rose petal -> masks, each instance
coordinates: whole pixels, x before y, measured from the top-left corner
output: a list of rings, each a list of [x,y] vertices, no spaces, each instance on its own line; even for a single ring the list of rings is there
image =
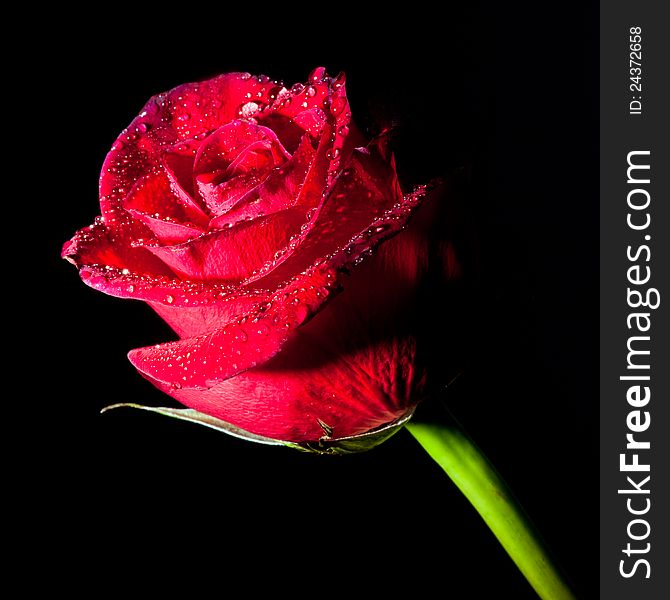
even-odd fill
[[[186,279],[200,281],[234,282],[250,277],[252,273],[271,260],[275,253],[289,244],[290,238],[300,230],[300,226],[305,220],[304,211],[299,209],[287,209],[276,213],[238,224],[230,228],[209,233],[187,243],[174,246],[151,247],[147,249],[163,261],[176,273]]]
[[[197,182],[200,194],[204,198],[212,217],[209,226],[210,231],[222,228],[230,223],[235,223],[250,215],[244,215],[244,217],[233,217],[232,213],[237,209],[236,205],[257,188],[266,177],[267,173],[261,176],[254,172],[242,173],[229,179],[222,178],[226,172],[207,174],[212,176],[212,183],[208,182],[206,176],[200,175]]]
[[[151,174],[139,180],[123,200],[122,205],[125,210],[164,219],[169,219],[180,224],[202,230],[207,228],[209,220],[204,212],[192,203],[185,204],[180,197],[174,194],[170,179],[165,172],[160,171],[157,173]]]
[[[164,276],[153,276],[131,272],[127,269],[110,268],[94,266],[84,266],[80,273],[83,281],[92,288],[115,297],[145,301],[170,325],[180,337],[191,337],[222,327],[232,319],[245,314],[268,301],[270,293],[259,290],[245,290],[235,286],[220,286],[194,282],[188,282]]]
[[[291,118],[285,116],[273,111],[267,111],[258,116],[260,120],[266,127],[275,132],[282,144],[290,154],[294,153],[301,141],[305,133],[305,128],[300,126]],[[312,133],[313,137],[317,137],[318,132]]]
[[[196,140],[189,140],[166,149],[161,158],[163,168],[169,179],[173,193],[179,198],[186,212],[198,223],[207,222],[208,216],[205,210],[205,205],[196,192],[193,176],[193,169],[196,154],[201,144]]]
[[[401,204],[382,217],[373,221],[365,245],[352,242],[330,257],[326,263],[307,270],[271,296],[267,304],[263,304],[234,323],[230,323],[218,330],[180,341],[131,351],[129,359],[144,376],[172,395],[178,390],[185,388],[205,389],[266,361],[277,353],[290,337],[291,333],[310,318],[338,290],[337,273],[342,269],[358,264],[364,254],[378,243],[401,229],[423,198],[424,191],[420,189],[404,198]]]
[[[148,215],[135,210],[130,210],[129,213],[136,219],[144,223],[163,244],[181,244],[193,239],[203,234],[201,229],[176,222],[169,221]]]
[[[252,310],[261,302],[269,298],[269,294],[263,291],[255,294],[230,294],[210,304],[205,304],[198,306],[183,306],[179,307],[161,302],[148,302],[158,315],[175,331],[180,338],[189,338],[201,335],[223,327],[234,319],[238,319]]]
[[[220,128],[206,139],[196,155],[193,170],[198,189],[213,216],[218,216],[230,210],[232,206],[264,180],[272,169],[284,163],[290,156],[272,131],[265,127],[261,127],[248,122],[237,120]]]
[[[281,163],[290,157],[273,131],[267,127],[259,126],[245,120],[235,120],[218,129],[209,136],[200,147],[196,156],[193,171],[196,176],[201,174],[219,170],[224,170],[235,163],[239,164],[236,169],[231,169],[231,174],[246,171],[250,168],[244,168],[245,151],[261,148],[268,151],[273,163]],[[254,164],[250,167],[258,168],[258,164]]]
[[[95,224],[77,231],[73,238],[64,244],[61,256],[79,268],[94,265],[116,269],[132,268],[139,273],[152,273],[158,276],[173,276],[173,272],[162,262],[141,246],[136,247],[132,245],[137,239],[138,231],[152,235],[149,229],[140,223],[133,221],[128,213],[124,211],[117,214],[112,213],[104,220],[96,220]],[[107,226],[110,221],[112,226]]]
[[[374,219],[402,201],[402,195],[393,164],[384,158],[376,146],[372,146],[368,149],[356,149],[347,168],[336,181],[331,192],[312,220],[311,227],[304,230],[299,238],[294,240],[295,250],[281,257],[274,265],[272,270],[259,271],[253,278],[253,285],[272,288],[292,274],[303,271],[317,260],[329,256],[355,237],[364,236],[358,241],[362,247],[372,238],[367,230]]]
[[[328,77],[323,67],[319,67],[312,72],[306,85],[298,84],[294,86],[289,93],[277,98],[273,104],[261,114],[258,121],[262,123],[272,115],[280,115],[292,120],[304,118],[304,111],[318,109],[324,113],[331,127],[333,138],[329,157],[331,162],[328,174],[328,185],[333,180],[340,166],[340,161],[347,158],[345,141],[349,131],[351,112],[346,94],[345,77],[342,72],[335,78]]]
[[[266,361],[282,347],[292,331],[308,319],[334,290],[335,277],[329,269],[317,269],[296,282],[273,294],[267,303],[258,307],[254,312],[209,333],[175,342],[134,350],[129,353],[130,362],[145,376],[153,381],[167,383],[171,389],[180,389],[184,387],[206,388],[233,375]]]
[[[100,183],[100,197],[107,197],[121,189],[127,191],[139,179],[159,165],[160,157],[169,149],[181,141],[193,140],[239,117],[243,106],[252,99],[260,109],[271,102],[269,94],[274,84],[265,76],[253,77],[246,73],[229,73],[201,82],[182,85],[150,99],[138,116],[118,138],[104,163]],[[119,207],[112,202],[103,205],[103,211]]]
[[[306,187],[304,185],[308,175],[314,164],[317,155],[308,136],[303,136],[301,143],[291,158],[281,168],[273,170],[264,182],[251,192],[247,193],[245,198],[226,213],[210,221],[210,229],[215,230],[240,221],[246,219],[273,213],[295,205],[300,201],[306,206],[305,211],[310,208],[309,202],[316,203],[319,199],[319,194],[315,190],[315,184],[311,183]],[[305,187],[305,193],[301,195],[300,190]],[[312,190],[311,195],[307,195],[307,190]]]

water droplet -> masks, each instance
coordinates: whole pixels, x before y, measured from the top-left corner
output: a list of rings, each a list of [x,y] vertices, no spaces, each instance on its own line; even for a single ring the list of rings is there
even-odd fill
[[[150,128],[150,125],[146,123],[142,122],[143,123],[139,123],[137,127],[137,130],[142,133],[146,133]]]
[[[129,275],[130,273],[129,269],[125,268],[123,268],[121,272],[124,275]]]
[[[347,103],[346,98],[338,97],[332,101],[330,109],[331,113],[336,116],[341,113],[344,109]]]
[[[263,323],[258,324],[257,334],[265,336],[269,334],[269,329],[267,325]]]
[[[234,339],[240,342],[246,342],[248,338],[247,334],[243,329],[239,328],[235,328],[234,331]]]
[[[260,106],[255,102],[248,102],[240,107],[239,114],[245,118],[249,118],[258,112]]]
[[[188,113],[184,113],[180,115],[179,114],[178,119],[179,121],[184,122],[188,121],[190,119],[190,115]]]
[[[314,86],[310,85],[306,88],[306,92],[307,96],[312,97],[314,97],[316,94],[316,90]]]
[[[297,83],[292,86],[290,90],[292,94],[297,95],[301,93],[304,90],[305,86],[301,83]]]
[[[169,304],[171,304],[174,302],[174,298],[172,295],[168,295],[165,297],[165,301]]]

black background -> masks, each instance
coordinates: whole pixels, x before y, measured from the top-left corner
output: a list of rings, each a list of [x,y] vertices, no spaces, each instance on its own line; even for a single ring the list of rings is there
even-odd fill
[[[134,371],[125,356],[129,349],[174,338],[172,333],[146,305],[107,297],[84,286],[71,266],[58,258],[62,243],[97,215],[97,177],[107,150],[152,94],[233,69],[266,74],[290,84],[305,80],[311,68],[324,64],[332,75],[344,69],[355,121],[370,132],[378,122],[391,120],[397,129],[394,149],[405,186],[455,173],[476,225],[479,269],[469,275],[467,308],[453,316],[465,334],[458,362],[462,375],[448,390],[447,404],[507,479],[556,554],[583,599],[597,596],[598,565],[597,426],[598,370],[598,19],[597,4],[573,1],[556,8],[531,4],[446,6],[443,17],[410,3],[403,14],[365,21],[343,6],[324,6],[323,14],[277,8],[242,15],[187,6],[158,24],[154,15],[115,14],[93,19],[87,29],[66,21],[53,26],[47,47],[29,68],[42,79],[52,113],[42,134],[54,141],[50,193],[44,201],[46,270],[38,285],[51,291],[49,307],[41,313],[55,379],[36,400],[50,437],[39,458],[44,539],[58,568],[56,586],[83,587],[82,573],[97,586],[134,590],[194,580],[206,582],[225,595],[227,586],[247,590],[246,595],[285,591],[295,596],[380,594],[408,586],[416,597],[486,598],[496,594],[515,599],[535,596],[469,504],[405,431],[367,454],[335,459],[249,444],[197,426],[129,409],[98,415],[107,404],[129,401],[152,405],[173,404]]]

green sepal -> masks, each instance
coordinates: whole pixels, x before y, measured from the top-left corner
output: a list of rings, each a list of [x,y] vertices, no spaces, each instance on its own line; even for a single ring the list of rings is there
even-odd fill
[[[321,454],[351,454],[366,451],[387,440],[404,426],[414,414],[414,407],[400,418],[392,422],[362,434],[338,438],[331,438],[325,434],[319,441],[298,443],[275,439],[252,433],[224,421],[192,409],[178,409],[166,407],[154,407],[131,403],[119,403],[102,408],[101,413],[121,407],[128,407],[143,410],[202,425],[228,434],[238,438],[262,444],[289,447],[305,452]]]
[[[321,454],[351,454],[363,452],[369,450],[387,440],[400,430],[410,420],[414,413],[414,406],[407,413],[398,419],[390,423],[386,424],[362,434],[337,438],[331,438],[328,436],[323,436],[319,441],[313,442],[306,442],[292,446],[295,448],[305,452]]]
[[[128,407],[147,411],[202,425],[228,434],[242,439],[268,445],[285,445],[288,443],[281,441],[251,433],[224,421],[192,409],[178,409],[166,407],[156,407],[148,406],[132,403],[120,403],[105,407],[100,411],[103,413],[109,410],[124,407]]]

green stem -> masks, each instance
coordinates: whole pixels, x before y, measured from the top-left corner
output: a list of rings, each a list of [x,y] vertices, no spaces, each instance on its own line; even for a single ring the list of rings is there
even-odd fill
[[[433,459],[437,462],[476,509],[530,584],[543,600],[574,600],[575,597],[538,533],[509,488],[482,452],[454,420],[449,425],[439,425],[410,422],[406,427]]]

